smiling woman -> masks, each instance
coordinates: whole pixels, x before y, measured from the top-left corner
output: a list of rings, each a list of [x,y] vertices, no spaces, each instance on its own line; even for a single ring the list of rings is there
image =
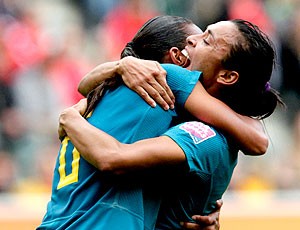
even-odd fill
[[[210,25],[204,33],[199,35],[193,35],[188,38],[188,45],[186,49],[191,59],[196,61],[191,62],[191,69],[200,69],[204,72],[201,81],[205,89],[211,94],[218,98],[222,98],[223,101],[236,111],[241,114],[259,117],[265,117],[270,115],[278,103],[283,104],[277,92],[271,88],[269,82],[274,66],[274,59],[275,55],[273,45],[269,38],[258,30],[256,26],[250,23],[239,20],[234,20],[230,21],[225,21]],[[264,44],[259,42],[263,40],[267,41]],[[216,79],[217,84],[213,84]],[[232,85],[227,88],[226,85]],[[217,80],[214,76],[218,76]]]

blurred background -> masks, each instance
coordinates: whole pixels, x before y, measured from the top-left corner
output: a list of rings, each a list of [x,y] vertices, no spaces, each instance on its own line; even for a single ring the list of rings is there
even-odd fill
[[[119,53],[143,23],[152,17],[161,14],[168,14],[188,17],[204,30],[206,26],[217,21],[236,18],[243,18],[257,25],[272,38],[277,50],[277,61],[271,85],[280,92],[287,105],[287,109],[280,108],[269,118],[264,121],[266,131],[270,137],[270,144],[267,154],[261,157],[251,157],[240,154],[239,162],[228,190],[224,198],[224,204],[221,214],[221,225],[224,230],[244,229],[295,229],[300,226],[300,0],[84,0],[0,0],[0,229],[34,229],[40,222],[45,212],[50,195],[53,168],[59,145],[57,133],[59,113],[65,108],[77,102],[81,97],[77,91],[78,82],[90,69],[102,62],[119,59]]]

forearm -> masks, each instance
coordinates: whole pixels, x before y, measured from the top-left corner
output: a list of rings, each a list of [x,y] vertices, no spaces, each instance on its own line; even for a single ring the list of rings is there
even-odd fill
[[[268,144],[268,138],[263,128],[262,124],[259,120],[246,116],[241,115],[235,112],[229,107],[221,101],[216,101],[213,108],[216,112],[210,112],[214,115],[207,117],[209,123],[211,123],[216,127],[220,129],[234,141],[239,147],[242,152],[247,155],[260,155],[264,154],[267,150]]]
[[[167,165],[180,164],[185,161],[185,155],[180,147],[170,138],[165,136],[143,140],[130,144],[123,144],[111,136],[88,123],[80,114],[77,110],[71,107],[63,111],[63,112],[60,116],[60,124],[68,136],[83,158],[100,170],[110,172],[116,174],[120,174],[143,169],[156,167],[160,165]]]
[[[262,125],[260,121],[249,117],[239,115],[235,112],[228,106],[219,100],[209,95],[205,90],[201,84],[197,84],[188,99],[185,106],[188,111],[197,118],[221,130],[228,135],[238,144],[240,148],[245,154],[250,155],[261,155],[265,153],[267,149],[268,145],[268,138],[265,133]]]
[[[102,171],[109,171],[110,166],[114,160],[114,156],[119,152],[120,144],[116,139],[106,134],[100,130],[88,123],[77,111],[72,108],[67,108],[69,109],[64,110],[60,116],[60,124],[76,148],[80,153],[80,155],[97,168]]]
[[[92,90],[105,80],[114,76],[117,74],[121,76],[125,84],[131,89],[137,93],[151,106],[155,107],[157,102],[163,109],[169,109],[169,107],[173,108],[175,99],[173,94],[171,90],[166,81],[166,71],[156,61],[144,60],[129,56],[125,57],[118,61],[104,63],[99,65],[83,77],[78,87],[78,91],[84,96],[85,96]]]
[[[237,122],[235,127],[233,128],[233,132],[236,133],[237,140],[236,140],[240,146],[241,151],[245,154],[248,155],[262,155],[266,153],[268,146],[269,141],[262,124],[259,120],[245,116],[244,116],[237,114],[237,117],[234,118]]]
[[[119,65],[119,61],[111,61],[113,62],[108,62],[101,64],[97,66],[92,70],[84,76],[80,83],[79,82],[78,90],[83,96],[87,96],[87,94],[105,80],[111,78],[117,74],[118,72]]]
[[[265,153],[267,149],[268,145],[268,139],[263,129],[261,122],[252,118],[240,115],[236,113],[224,104],[217,102],[213,108],[213,109],[217,111],[211,113],[214,115],[205,117],[206,121],[207,122],[220,129],[233,140],[239,147],[242,152],[247,155],[261,155]]]

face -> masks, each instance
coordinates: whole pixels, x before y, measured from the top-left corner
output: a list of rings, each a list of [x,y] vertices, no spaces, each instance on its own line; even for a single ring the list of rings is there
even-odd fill
[[[182,66],[182,67],[187,68],[190,64],[190,62],[186,55],[185,55],[182,53],[181,52],[177,46],[175,46],[171,48],[162,59],[162,63],[170,63]],[[187,24],[184,28],[184,33],[188,35],[195,35],[202,34],[203,32],[199,27],[194,24]]]
[[[239,33],[238,29],[232,22],[228,21],[223,21],[211,25],[207,27],[206,31],[202,34],[192,35],[187,38],[187,43],[186,50],[191,61],[190,70],[201,70],[203,73],[203,82],[204,87],[208,90],[215,83],[219,73],[223,68],[221,62],[226,56],[229,52],[233,43],[237,40]]]

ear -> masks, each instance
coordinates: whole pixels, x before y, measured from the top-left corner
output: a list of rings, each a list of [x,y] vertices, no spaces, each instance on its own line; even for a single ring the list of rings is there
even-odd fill
[[[225,70],[221,70],[219,74],[219,77],[217,78],[217,82],[224,85],[231,85],[235,84],[238,80],[239,79],[239,75],[238,72],[234,71]]]
[[[189,59],[185,56],[182,53],[177,47],[173,47],[169,50],[169,54],[171,59],[174,64],[184,67],[187,67],[190,63]]]

